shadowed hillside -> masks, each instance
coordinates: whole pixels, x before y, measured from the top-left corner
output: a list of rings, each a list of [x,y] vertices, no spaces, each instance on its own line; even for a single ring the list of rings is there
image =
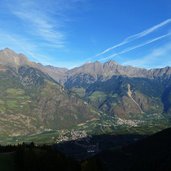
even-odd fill
[[[89,166],[98,164],[99,163],[101,164],[101,168],[102,170],[111,171],[138,171],[136,170],[143,171],[170,171],[171,169],[171,145],[170,147],[171,141],[171,129],[169,128],[147,138],[127,146],[125,146],[117,150],[109,150],[105,151],[100,154],[85,162],[86,168],[89,168]]]
[[[91,138],[87,143],[86,139],[82,139],[75,141],[71,141],[51,146],[44,145],[40,146],[35,146],[34,143],[23,143],[22,145],[14,146],[0,146],[0,169],[3,171],[24,170],[28,171],[47,170],[51,171],[55,170],[68,171],[68,170],[73,171],[135,171],[139,170],[142,171],[170,171],[171,167],[171,150],[170,146],[171,140],[171,130],[170,128],[148,137],[141,137],[136,135],[114,136],[96,136]]]

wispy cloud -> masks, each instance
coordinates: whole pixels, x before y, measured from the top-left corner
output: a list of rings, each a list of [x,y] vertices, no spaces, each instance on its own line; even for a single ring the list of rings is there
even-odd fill
[[[160,47],[153,50],[148,54],[138,59],[130,60],[124,62],[123,65],[130,65],[140,67],[153,68],[154,66],[157,67],[162,67],[166,66],[165,60],[167,61],[167,65],[171,65],[171,62],[168,60],[166,59],[170,59],[171,49],[171,42],[170,42],[166,44],[165,45]]]
[[[16,1],[1,0],[4,2],[2,3],[6,8],[6,10],[22,22],[18,24],[21,24],[21,27],[25,26],[25,30],[22,30],[25,32],[29,35],[40,42],[44,42],[44,44],[48,44],[55,48],[65,48],[65,46],[67,42],[67,33],[65,27],[67,22],[70,21],[70,16],[66,14],[68,13],[66,12],[71,11],[78,7],[77,5],[82,3],[86,0],[48,0],[50,1],[44,0],[14,0]]]
[[[122,46],[134,41],[150,34],[167,25],[171,23],[171,18],[168,19],[156,25],[141,32],[130,36],[126,38],[121,42],[101,52],[95,55],[95,57],[97,57],[107,53],[108,52],[114,49]]]
[[[171,32],[169,33],[168,33],[164,35],[151,39],[143,43],[130,47],[121,51],[121,52],[113,54],[107,57],[100,59],[100,61],[102,61],[114,58],[114,57],[127,53],[131,51],[145,46],[160,40],[165,38],[171,36]]]
[[[13,1],[5,0],[0,0],[0,7],[1,9],[0,14],[2,14],[0,18],[0,25],[2,26],[0,29],[0,37],[1,39],[0,44],[0,48],[4,48],[7,47],[11,48],[17,52],[21,52],[23,53],[35,61],[43,63],[48,63],[50,61],[59,61],[62,59],[57,55],[66,51],[68,43],[68,30],[67,26],[69,22],[71,22],[72,17],[69,16],[68,13],[72,13],[74,10],[78,10],[78,7],[83,5],[85,0],[32,0],[17,0]],[[7,18],[7,20],[1,19],[2,17]]]
[[[64,46],[65,40],[65,33],[64,33],[60,30],[61,24],[59,24],[59,19],[54,20],[53,17],[50,16],[51,14],[43,9],[41,9],[41,4],[37,4],[36,1],[30,0],[32,1],[26,1],[16,0],[17,4],[16,6],[9,4],[9,9],[13,15],[14,15],[20,19],[26,24],[29,33],[30,33],[37,37],[41,40],[46,41],[52,44],[58,48],[60,48]]]
[[[26,55],[27,55],[33,59],[35,60],[33,61],[40,62],[41,60],[43,61],[47,59],[47,56],[43,55],[40,55],[42,54],[35,52],[39,49],[38,46],[30,42],[30,40],[23,39],[23,37],[21,36],[10,33],[10,34],[0,29],[0,34],[1,40],[3,40],[4,41],[0,42],[0,48],[6,48],[5,44],[8,44],[10,48],[11,48],[17,52],[21,53],[21,52]]]

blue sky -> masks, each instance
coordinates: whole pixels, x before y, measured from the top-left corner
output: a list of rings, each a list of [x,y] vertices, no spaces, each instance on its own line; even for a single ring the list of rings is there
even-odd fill
[[[31,60],[42,63],[46,65],[50,64],[55,66],[62,67],[72,68],[87,62],[92,62],[98,60],[102,62],[109,60],[114,60],[119,63],[125,65],[131,65],[139,67],[154,68],[158,67],[171,66],[171,1],[169,0],[114,0],[30,0],[0,0],[0,49],[8,47],[20,53],[24,53]]]

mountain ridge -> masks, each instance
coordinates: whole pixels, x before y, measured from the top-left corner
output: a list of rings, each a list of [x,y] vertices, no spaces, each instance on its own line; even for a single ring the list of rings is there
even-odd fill
[[[149,70],[145,69],[128,66],[123,66],[113,61],[109,61],[105,63],[101,63],[97,61],[93,63],[88,63],[70,70],[63,68],[59,68],[51,66],[45,66],[41,64],[29,61],[24,55],[16,53],[8,48],[0,51],[0,108],[0,121],[3,134],[18,135],[40,132],[44,130],[69,129],[74,128],[83,131],[87,130],[90,132],[111,132],[117,128],[126,127],[126,128],[137,127],[150,123],[154,126],[158,125],[159,119],[163,120],[161,127],[164,122],[167,127],[171,109],[171,67],[167,67],[159,69],[153,69]],[[148,119],[153,117],[153,120]]]
[[[90,63],[86,63],[78,67],[73,68],[71,69],[56,67],[49,65],[42,65],[41,63],[37,63],[29,61],[27,57],[24,55],[20,53],[18,54],[16,53],[12,50],[8,48],[3,49],[5,50],[0,50],[0,63],[3,64],[15,65],[19,66],[24,65],[29,65],[38,69],[48,74],[57,81],[63,84],[67,81],[68,78],[73,77],[76,75],[81,74],[88,74],[95,78],[95,80],[99,77],[104,77],[100,79],[108,79],[116,75],[120,75],[129,77],[133,77],[152,78],[165,75],[166,76],[171,74],[171,67],[167,66],[168,67],[160,68],[148,69],[121,65],[112,60],[110,60],[104,63],[97,61]],[[3,58],[5,57],[6,59]]]
[[[1,60],[0,69],[0,132],[0,136],[4,135],[11,136],[16,136],[36,133],[41,132],[48,130],[65,129],[69,129],[79,124],[83,123],[92,119],[99,119],[98,112],[95,108],[88,104],[83,100],[79,98],[73,93],[68,90],[65,90],[64,87],[57,82],[45,72],[43,72],[39,69],[30,63],[26,59],[23,63],[23,56],[19,55],[8,49],[4,52],[0,51],[0,55],[2,58],[2,54],[6,57],[10,55],[6,62]]]

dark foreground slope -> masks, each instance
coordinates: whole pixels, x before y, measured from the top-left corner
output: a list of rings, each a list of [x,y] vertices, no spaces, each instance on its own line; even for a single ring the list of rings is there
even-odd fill
[[[128,145],[124,145],[122,142],[120,146],[116,143],[117,139],[113,138],[113,147],[109,143],[111,140],[103,141],[103,144],[101,144],[103,147],[108,146],[109,149],[101,152],[95,156],[89,155],[87,159],[82,160],[74,159],[72,155],[66,156],[67,152],[63,153],[55,146],[43,146],[35,147],[33,143],[29,144],[25,144],[17,146],[12,146],[0,147],[0,170],[3,171],[21,170],[28,171],[42,171],[47,170],[51,171],[55,170],[66,171],[126,171],[171,171],[171,128],[165,130],[146,138],[144,138],[136,142],[132,140],[132,144]],[[73,152],[74,157],[74,147],[70,141],[68,143],[72,149],[68,150]],[[130,143],[127,139],[125,142]],[[118,142],[120,141],[121,137],[120,137]],[[99,137],[94,139],[100,139]],[[75,142],[76,145],[79,142]],[[106,139],[106,137],[103,138]]]
[[[110,171],[163,171],[170,171],[171,169],[171,130],[170,128],[149,137],[138,142],[121,148],[122,149],[114,150],[110,150],[103,152],[90,160],[85,162],[86,167],[88,168],[92,165],[96,165],[100,164],[101,166],[101,170]]]
[[[8,147],[1,147],[0,160],[0,170],[3,171],[53,171],[57,170],[66,171],[68,170],[73,171],[79,171],[80,169],[79,163],[76,162],[71,159],[67,158],[62,154],[61,153],[54,150],[49,146],[35,147],[33,144],[29,145],[24,144],[16,147],[6,146]]]

